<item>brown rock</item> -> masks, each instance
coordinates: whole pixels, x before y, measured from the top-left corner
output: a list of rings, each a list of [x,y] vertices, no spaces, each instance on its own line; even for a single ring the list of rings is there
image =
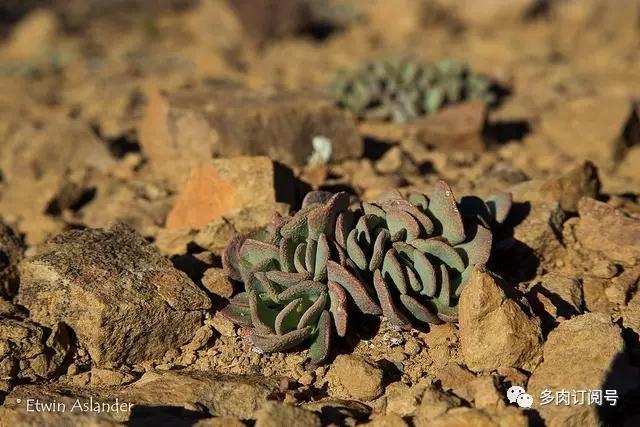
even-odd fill
[[[111,427],[124,426],[125,424],[102,418],[99,415],[75,412],[53,412],[49,411],[37,412],[34,410],[27,411],[26,406],[19,408],[12,408],[0,407],[0,427],[13,427],[17,426],[24,427],[61,426],[94,427]],[[68,407],[71,408],[72,404]]]
[[[156,235],[154,242],[155,245],[161,254],[167,256],[182,255],[187,253],[187,247],[194,239],[196,234],[193,230],[187,229],[160,229]]]
[[[534,397],[534,403],[547,425],[599,425],[599,418],[597,408],[591,405],[574,405],[570,406],[549,404],[539,406],[539,399],[542,391],[546,389],[554,392],[562,390],[584,390],[617,389],[620,396],[635,385],[635,369],[630,367],[624,353],[624,342],[620,334],[620,328],[612,323],[608,315],[597,313],[588,313],[563,322],[550,333],[545,344],[543,361],[535,370],[529,380],[526,391]]]
[[[263,42],[273,38],[277,38],[289,34],[293,34],[302,30],[310,24],[309,8],[306,7],[306,3],[293,0],[237,0],[230,3],[239,20],[247,32],[258,41]]]
[[[259,207],[268,211],[272,209],[276,201],[276,190],[274,186],[274,165],[268,157],[238,157],[227,159],[217,159],[193,168],[172,209],[167,218],[166,227],[171,230],[184,229],[201,229],[213,220],[232,215],[242,208]]]
[[[632,329],[640,337],[640,292],[637,292],[627,305],[622,311],[623,327]]]
[[[461,399],[451,394],[447,394],[432,386],[426,388],[423,395],[419,406],[416,410],[413,421],[415,426],[427,426],[434,419],[445,413],[452,408],[458,407],[462,405]]]
[[[379,397],[383,392],[383,374],[382,370],[365,360],[355,356],[347,355],[338,355],[327,373],[331,395],[339,398],[369,401]]]
[[[216,218],[207,223],[196,235],[194,241],[200,246],[210,251],[215,254],[221,255],[227,243],[237,232],[231,221],[225,218]]]
[[[566,218],[566,215],[557,202],[535,202],[529,204],[529,212],[523,221],[514,228],[514,238],[523,243],[539,258],[543,261],[550,261],[554,262],[558,259],[563,247],[559,237],[562,235],[562,226]]]
[[[554,319],[560,316],[568,318],[581,312],[583,304],[583,293],[581,284],[577,279],[553,273],[548,273],[541,277],[539,282],[534,285],[530,290],[528,294],[528,298],[532,303],[534,310],[541,309]]]
[[[576,212],[579,200],[583,197],[597,197],[600,187],[600,182],[598,176],[597,169],[593,163],[589,161],[585,161],[561,175],[545,179],[525,181],[510,188],[515,202],[558,202],[563,210],[570,212]]]
[[[624,212],[604,203],[585,197],[578,203],[578,210],[580,218],[575,228],[575,234],[578,241],[587,249],[601,252],[609,259],[630,264],[636,264],[640,259],[640,223],[640,219],[627,216]]]
[[[496,386],[497,382],[495,377],[492,375],[486,375],[475,378],[471,383],[470,388],[473,394],[473,398],[476,408],[495,408],[499,406],[504,406],[504,394],[498,390]]]
[[[247,425],[238,419],[231,417],[214,417],[216,418],[211,418],[200,420],[194,424],[194,427],[244,427]]]
[[[214,294],[226,298],[230,298],[234,293],[233,285],[223,269],[219,268],[210,268],[205,271],[202,281],[203,286],[209,291]]]
[[[582,283],[585,305],[586,309],[591,312],[609,313],[613,306],[608,299],[605,292],[610,280],[587,276],[583,278]]]
[[[353,118],[336,107],[331,99],[309,93],[273,92],[258,92],[232,84],[220,83],[183,90],[166,96],[155,93],[149,94],[149,104],[139,130],[141,144],[157,174],[179,188],[192,167],[207,161],[213,156],[266,155],[275,161],[298,166],[305,165],[313,151],[312,140],[314,136],[324,136],[331,141],[331,160],[336,161],[361,155],[362,145]]]
[[[484,145],[482,133],[486,120],[486,103],[478,101],[471,101],[447,107],[437,114],[426,116],[413,122],[415,138],[425,144],[442,149],[480,151],[484,150]]]
[[[371,421],[363,425],[370,427],[407,427],[408,425],[406,421],[400,416],[395,414],[389,414],[387,415],[379,416],[375,418]]]
[[[625,143],[623,133],[633,107],[629,99],[621,96],[598,95],[579,98],[560,103],[556,108],[551,110],[543,116],[540,130],[558,149],[569,155],[579,159],[590,159],[600,166],[611,166],[624,148]]]
[[[0,263],[0,297],[12,298],[17,293],[19,281],[18,264],[23,259],[24,245],[11,228],[0,221],[0,259],[2,260]]]
[[[157,410],[144,410],[150,407],[173,407],[208,413],[212,416],[245,419],[253,419],[257,410],[265,404],[278,389],[278,381],[259,376],[239,375],[229,375],[200,371],[148,371],[135,383],[125,386],[107,388],[99,387],[74,387],[50,384],[15,387],[5,401],[5,407],[12,409],[20,408],[27,399],[38,399],[42,402],[62,402],[70,408],[77,399],[82,403],[89,402],[90,398],[99,403],[114,403],[116,398],[120,402],[133,403],[132,410],[101,414],[106,420],[129,421],[132,414],[136,414],[135,421],[145,425],[176,425],[180,420]]]
[[[451,391],[466,400],[472,400],[472,391],[470,388],[470,384],[475,378],[474,374],[453,361],[448,361],[443,365],[437,368],[436,368],[434,376],[440,380],[444,391]]]
[[[301,427],[320,427],[322,424],[319,417],[315,413],[308,410],[285,404],[274,402],[266,402],[255,414],[256,420],[255,427],[278,427],[282,426]]]
[[[501,426],[525,427],[529,425],[527,418],[522,412],[515,408],[511,407],[507,407],[496,410],[468,408],[453,408],[442,415],[433,419],[429,424],[423,424],[415,423],[416,427],[428,426],[445,427],[503,427]]]
[[[22,281],[18,298],[19,303],[29,308],[32,318],[40,323],[50,325],[63,321],[73,329],[81,345],[86,347],[96,366],[111,363],[137,363],[156,357],[160,357],[169,349],[187,343],[201,324],[204,310],[210,307],[210,301],[185,274],[177,270],[148,243],[125,225],[117,225],[109,230],[76,230],[59,235],[40,251],[39,255],[20,264]]]
[[[130,374],[109,369],[93,368],[90,373],[91,375],[90,380],[90,384],[96,387],[111,386],[115,386],[127,384],[132,382],[136,379]]]
[[[44,327],[27,320],[23,321],[9,318],[0,318],[0,378],[11,380],[33,381],[52,378],[58,373],[71,347],[71,339],[65,326],[61,324],[56,325],[50,333]]]
[[[466,364],[469,369],[476,372],[496,369],[500,367],[515,367],[531,371],[540,361],[542,354],[542,338],[539,319],[528,316],[515,301],[510,300],[492,276],[481,267],[476,267],[468,284],[463,291],[459,301],[459,322],[461,350]]]

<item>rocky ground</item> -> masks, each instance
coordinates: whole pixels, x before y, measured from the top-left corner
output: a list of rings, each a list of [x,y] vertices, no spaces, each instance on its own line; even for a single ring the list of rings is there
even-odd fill
[[[541,426],[639,425],[640,387],[640,105],[640,2],[602,0],[496,1],[450,0],[162,1],[92,2],[0,2],[0,307],[0,426],[113,426],[117,425],[256,426],[370,425],[375,426]],[[358,317],[328,363],[313,367],[304,351],[260,355],[218,311],[240,287],[222,272],[220,256],[230,236],[266,225],[274,212],[294,212],[310,189],[347,190],[368,201],[390,188],[429,190],[437,179],[446,179],[458,194],[486,195],[495,190],[511,191],[516,202],[510,226],[517,245],[492,259],[488,268],[503,279],[479,272],[459,300],[459,322],[400,333],[376,318]],[[505,94],[495,108],[468,101],[405,125],[360,121],[337,107],[324,91],[335,72],[365,60],[391,56],[432,60],[455,57],[499,82]],[[540,405],[542,391],[617,389],[617,405]],[[521,384],[534,398],[533,408],[524,410],[507,400],[506,389]],[[329,162],[308,162],[318,148],[313,142],[319,135],[332,142]],[[75,402],[98,402],[99,408],[70,411]]]

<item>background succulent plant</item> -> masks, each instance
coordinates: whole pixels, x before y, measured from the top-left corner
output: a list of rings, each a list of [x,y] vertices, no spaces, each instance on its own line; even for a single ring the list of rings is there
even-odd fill
[[[504,220],[511,204],[510,196],[502,193],[485,201],[476,197],[463,197],[459,204],[445,181],[439,181],[430,197],[413,192],[406,199],[397,191],[390,192],[374,203],[361,203],[353,207],[346,193],[311,192],[304,200],[301,210],[292,216],[275,216],[271,226],[248,235],[238,235],[230,241],[223,256],[223,264],[230,277],[244,282],[245,290],[234,297],[222,312],[236,323],[249,328],[248,339],[258,348],[267,352],[288,350],[304,342],[310,343],[310,358],[317,364],[328,356],[334,331],[339,337],[346,334],[350,299],[361,312],[376,315],[382,314],[394,325],[409,330],[415,321],[437,323],[457,320],[457,300],[474,265],[486,263],[491,252],[493,226]]]
[[[350,197],[345,193],[312,192],[305,199],[301,210],[291,217],[276,217],[270,227],[247,236],[237,236],[228,244],[223,257],[223,263],[229,275],[245,284],[245,291],[235,296],[222,313],[237,323],[251,328],[249,338],[254,346],[266,352],[281,351],[294,347],[305,341],[310,342],[310,356],[313,362],[319,362],[328,356],[334,329],[340,337],[346,334],[348,310],[348,295],[362,312],[370,314],[380,314],[381,310],[363,284],[339,262],[334,260],[337,254],[334,240],[336,221],[339,213],[347,211]]]
[[[419,116],[436,112],[447,105],[465,100],[479,100],[490,103],[496,99],[492,87],[492,81],[475,73],[464,64],[447,59],[426,65],[408,61],[377,61],[368,63],[358,69],[340,73],[332,83],[330,89],[340,105],[354,112],[360,119],[379,120],[390,120],[402,123],[411,121]]]

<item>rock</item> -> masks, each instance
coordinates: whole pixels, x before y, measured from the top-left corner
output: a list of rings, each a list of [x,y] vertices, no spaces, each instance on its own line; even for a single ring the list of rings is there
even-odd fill
[[[195,243],[215,254],[221,255],[222,254],[227,243],[237,232],[230,220],[223,218],[216,218],[207,223],[196,235],[194,239]]]
[[[555,262],[563,248],[560,238],[562,234],[562,225],[566,218],[566,215],[557,202],[536,202],[525,205],[528,212],[524,220],[515,227],[514,232],[514,238],[528,247],[540,260]],[[514,210],[518,210],[518,205]]]
[[[178,188],[182,185],[192,167],[207,161],[213,156],[256,156],[265,155],[275,161],[290,165],[303,166],[313,153],[312,138],[322,135],[331,141],[331,161],[338,161],[351,157],[359,157],[362,153],[362,144],[353,118],[336,107],[332,99],[310,93],[297,93],[284,91],[270,92],[259,92],[228,83],[218,83],[187,89],[164,96],[154,92],[148,95],[149,102],[139,129],[141,145],[156,173]]]
[[[256,420],[255,427],[278,427],[282,426],[301,427],[320,427],[322,424],[319,417],[313,412],[304,409],[289,405],[275,402],[266,402],[255,414]]]
[[[432,386],[425,388],[419,407],[416,410],[413,420],[415,426],[427,426],[434,419],[445,413],[452,408],[458,407],[462,405],[461,399],[453,395],[444,393],[440,390]]]
[[[408,427],[409,424],[400,416],[395,414],[389,414],[387,415],[379,416],[375,418],[371,421],[363,425],[369,427]]]
[[[428,423],[414,423],[416,427],[430,426],[443,427],[503,427],[501,426],[525,427],[529,425],[527,418],[522,412],[515,408],[511,407],[507,407],[497,410],[482,409],[470,408],[454,408],[435,418]]]
[[[268,40],[300,32],[311,24],[308,5],[308,3],[295,0],[238,0],[230,3],[239,20],[242,24],[246,32],[259,42],[264,42]]]
[[[125,425],[115,421],[105,419],[99,416],[91,413],[69,412],[57,412],[47,411],[37,412],[33,409],[27,410],[25,404],[24,408],[12,408],[0,407],[0,427],[11,427],[15,426],[26,427],[57,426],[99,427],[112,427],[123,426]]]
[[[434,376],[441,381],[442,389],[445,391],[451,391],[460,397],[466,400],[472,400],[472,391],[469,386],[470,384],[475,378],[474,374],[457,363],[452,361],[448,361],[435,369]]]
[[[481,267],[476,267],[468,284],[462,292],[458,305],[461,351],[468,369],[476,372],[493,370],[502,367],[517,367],[531,372],[540,361],[542,354],[542,337],[539,320],[528,316],[515,301],[509,299],[493,277]]]
[[[303,408],[322,414],[323,422],[327,424],[342,425],[350,421],[362,421],[367,420],[370,416],[372,411],[371,407],[355,400],[346,400],[327,397],[319,400],[306,402],[302,404]]]
[[[243,419],[253,419],[257,410],[278,390],[278,381],[259,376],[239,375],[230,375],[200,371],[148,371],[139,380],[132,384],[108,388],[100,387],[77,387],[55,384],[16,386],[6,398],[4,406],[11,409],[19,408],[28,399],[38,399],[42,402],[58,402],[66,404],[69,409],[77,399],[82,403],[88,402],[91,397],[94,402],[112,404],[117,401],[131,406],[127,410],[102,414],[106,419],[120,421],[134,420],[142,425],[176,425],[178,421],[170,417],[171,423],[160,423],[158,419],[162,420],[163,408],[171,408],[169,415],[175,414],[176,410],[185,409],[183,417],[187,418],[195,412],[218,417],[227,417]]]
[[[205,288],[213,294],[217,295],[224,298],[230,298],[234,292],[233,285],[223,269],[219,268],[210,268],[206,270],[202,279],[202,283]]]
[[[640,337],[640,292],[636,292],[634,296],[623,310],[621,314],[623,321],[622,323],[625,328],[629,328],[636,334]]]
[[[575,228],[575,235],[580,244],[590,250],[601,252],[609,259],[633,265],[640,261],[640,223],[640,219],[628,216],[622,211],[604,203],[585,197],[580,200],[578,207],[580,218]]]
[[[383,154],[383,156],[376,162],[375,167],[378,172],[385,174],[397,172],[401,168],[403,164],[404,158],[404,154],[401,148],[397,146],[393,146]]]
[[[372,400],[383,394],[383,371],[366,360],[350,355],[338,355],[331,366],[327,374],[331,396],[341,398],[368,401]]]
[[[464,26],[477,27],[489,29],[498,26],[518,25],[524,22],[528,13],[535,5],[535,0],[518,0],[507,2],[500,0],[490,0],[485,2],[481,5],[472,0],[464,0],[460,1],[452,0],[435,0],[431,6],[432,8],[437,7],[442,8],[442,12],[461,22]]]
[[[91,386],[99,387],[110,386],[115,386],[124,385],[132,382],[136,379],[130,374],[109,369],[93,368],[90,373],[91,374],[90,381]]]
[[[190,343],[183,347],[183,352],[192,353],[201,349],[206,346],[214,334],[213,330],[211,326],[206,324],[199,328]]]
[[[34,321],[47,325],[64,322],[73,329],[81,345],[87,349],[96,366],[107,364],[137,363],[162,356],[167,350],[189,342],[201,324],[203,311],[211,307],[211,301],[185,274],[177,270],[148,243],[127,226],[117,225],[108,230],[96,229],[69,231],[58,236],[40,250],[39,255],[20,264],[22,281],[17,301],[28,308]]]
[[[268,157],[237,157],[226,159],[217,159],[193,168],[172,209],[167,218],[166,228],[170,230],[187,229],[193,229],[200,230],[213,220],[231,216],[240,209],[252,207],[265,210],[269,212],[274,209],[276,201],[275,175],[273,162]]]
[[[194,427],[244,427],[247,425],[238,419],[231,417],[217,417],[213,418],[208,418],[203,420],[197,421],[194,425]]]
[[[600,421],[597,407],[592,405],[573,405],[569,406],[552,404],[540,405],[540,397],[543,390],[550,390],[554,393],[561,390],[590,390],[617,389],[619,397],[636,384],[636,370],[629,365],[624,353],[625,348],[619,327],[612,323],[608,315],[597,313],[588,313],[563,322],[549,334],[544,347],[544,360],[534,371],[528,382],[527,392],[534,397],[534,405],[547,425],[599,425]]]
[[[534,285],[529,291],[527,297],[531,301],[535,311],[545,313],[554,319],[561,315],[564,318],[568,318],[577,314],[581,313],[583,304],[583,293],[581,284],[576,278],[567,277],[554,273],[548,273],[541,277],[539,282]]]
[[[23,259],[24,245],[11,228],[0,221],[0,297],[12,298],[17,293],[19,281],[18,263]]]
[[[68,331],[64,325],[60,324],[55,325],[51,330],[45,328],[28,320],[20,320],[0,317],[0,378],[12,381],[18,380],[23,381],[35,381],[45,379],[49,379],[61,374],[60,370],[71,347],[71,339]]]
[[[559,103],[556,107],[543,115],[540,130],[558,149],[566,154],[578,159],[587,159],[591,160],[600,166],[611,167],[623,149],[625,144],[623,133],[633,107],[629,99],[625,96],[603,95],[595,95],[578,98]]]
[[[223,336],[228,337],[232,337],[236,336],[235,327],[234,323],[224,316],[218,312],[216,312],[211,320],[211,324],[214,329]]]
[[[612,304],[620,306],[625,305],[634,291],[637,289],[637,284],[640,277],[640,266],[632,268],[627,268],[618,276],[612,279],[609,286],[605,288],[605,294],[607,298]]]
[[[561,175],[545,179],[531,180],[512,186],[509,190],[512,194],[515,202],[558,202],[563,210],[569,212],[576,212],[579,200],[583,197],[597,197],[600,187],[600,183],[596,166],[591,161],[584,161]]]
[[[470,101],[450,106],[435,114],[426,116],[418,119],[412,124],[414,137],[424,144],[447,150],[460,150],[483,151],[485,147],[482,134],[486,120],[486,103],[479,101]]]
[[[471,389],[473,396],[474,406],[481,409],[484,408],[495,408],[500,406],[504,406],[504,394],[499,391],[496,386],[497,382],[495,377],[491,375],[485,375],[476,378],[472,381],[469,388]]]
[[[53,11],[42,9],[31,12],[14,27],[0,52],[7,57],[13,59],[37,61],[50,54],[55,47],[55,42],[59,27],[58,17]]]
[[[155,245],[161,254],[166,256],[183,255],[187,253],[187,247],[194,239],[196,233],[189,229],[160,229],[156,235],[154,242]]]
[[[609,283],[607,279],[592,277],[587,276],[583,278],[582,283],[585,305],[586,309],[591,312],[609,313],[613,307],[606,295],[606,289]]]

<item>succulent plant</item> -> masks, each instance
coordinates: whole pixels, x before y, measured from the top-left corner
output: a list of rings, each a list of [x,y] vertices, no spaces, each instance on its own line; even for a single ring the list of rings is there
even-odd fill
[[[339,336],[345,336],[347,325],[347,305],[349,295],[361,312],[378,315],[382,312],[366,287],[336,259],[335,228],[338,215],[348,210],[350,198],[346,193],[311,192],[305,199],[301,210],[291,217],[275,216],[272,226],[251,235],[237,236],[228,243],[223,258],[223,264],[230,277],[245,283],[245,291],[235,296],[222,313],[235,322],[249,328],[248,338],[256,348],[266,352],[283,351],[305,342],[310,342],[310,356],[313,362],[320,362],[328,356],[334,329]]]
[[[511,205],[510,194],[502,193],[485,201],[473,196],[464,197],[458,204],[450,187],[443,181],[438,181],[430,198],[420,193],[411,193],[406,200],[398,191],[389,192],[375,203],[362,203],[358,218],[347,218],[346,213],[338,217],[337,243],[344,250],[356,276],[363,282],[373,283],[384,316],[394,325],[407,329],[411,328],[413,320],[432,323],[457,320],[457,300],[469,277],[474,265],[487,263],[491,252],[493,227],[505,219]]]
[[[312,362],[322,362],[329,354],[333,335],[345,336],[351,300],[362,313],[385,316],[392,324],[409,330],[415,321],[438,323],[457,320],[457,300],[474,265],[486,263],[491,253],[493,227],[505,219],[511,204],[510,195],[502,193],[485,201],[472,195],[457,202],[445,181],[439,181],[430,197],[412,192],[406,199],[397,191],[390,192],[374,203],[361,203],[354,207],[347,193],[312,192],[305,197],[301,209],[293,216],[275,216],[271,226],[247,235],[238,235],[229,242],[223,255],[223,264],[229,276],[244,283],[244,291],[233,297],[222,313],[234,322],[247,328],[247,336],[254,346],[266,352],[283,351],[308,342]]]
[[[361,119],[376,120],[390,120],[401,123],[409,122],[422,115],[434,113],[447,105],[465,100],[480,100],[490,104],[496,99],[490,80],[473,72],[464,64],[451,60],[445,59],[432,64],[425,65],[408,61],[379,61],[367,63],[359,69],[340,73],[330,86],[330,90],[337,100],[339,105],[352,111]]]

